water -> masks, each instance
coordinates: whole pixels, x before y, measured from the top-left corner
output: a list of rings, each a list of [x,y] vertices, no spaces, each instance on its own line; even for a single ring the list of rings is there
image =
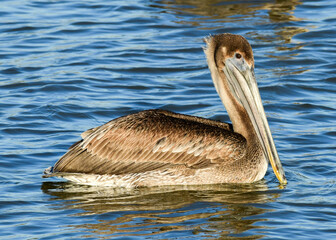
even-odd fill
[[[4,239],[103,239],[107,238],[130,239],[336,239],[336,146],[335,108],[336,58],[336,1],[301,1],[297,0],[279,1],[144,1],[138,0],[128,1],[86,0],[79,1],[3,0],[0,4],[0,165],[0,237]],[[204,36],[224,32],[242,34],[249,40],[254,49],[257,79],[275,141],[288,178],[288,185],[282,190],[270,168],[263,181],[249,185],[202,186],[189,188],[175,187],[126,190],[82,186],[55,179],[41,179],[43,169],[55,163],[71,144],[80,139],[80,133],[116,117],[146,109],[158,108],[225,121],[230,121],[213,87],[202,49]]]

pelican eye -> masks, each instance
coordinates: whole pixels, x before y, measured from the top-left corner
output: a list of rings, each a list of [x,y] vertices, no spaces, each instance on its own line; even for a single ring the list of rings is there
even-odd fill
[[[239,59],[243,56],[239,53],[236,53],[235,56],[238,60]]]

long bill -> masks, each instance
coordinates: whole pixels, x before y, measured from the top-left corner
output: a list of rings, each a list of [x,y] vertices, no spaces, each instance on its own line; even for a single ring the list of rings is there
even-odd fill
[[[223,69],[224,73],[227,78],[229,87],[234,96],[243,106],[246,110],[253,125],[255,131],[262,146],[264,154],[268,159],[277,178],[281,184],[285,185],[287,182],[284,171],[277,152],[262,103],[254,73],[253,67],[251,67],[244,62],[240,62],[233,58],[228,58],[225,62],[225,66]]]

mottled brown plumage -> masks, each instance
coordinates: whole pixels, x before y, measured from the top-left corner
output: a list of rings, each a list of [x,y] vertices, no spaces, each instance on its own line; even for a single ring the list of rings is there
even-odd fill
[[[70,151],[61,158],[54,166],[54,171],[59,172],[77,172],[95,174],[118,174],[137,173],[180,166],[185,166],[192,169],[209,167],[215,163],[227,164],[241,158],[245,153],[244,145],[247,141],[242,136],[229,130],[229,125],[206,119],[183,115],[161,110],[148,110],[141,112],[126,116],[113,120],[108,123],[84,133],[83,139],[71,147]]]
[[[267,168],[267,158],[271,158],[268,142],[270,137],[263,137],[267,131],[262,127],[264,120],[254,116],[256,110],[246,105],[244,101],[252,101],[261,113],[260,106],[251,99],[260,93],[253,88],[251,97],[249,91],[249,78],[246,74],[253,72],[254,63],[252,49],[246,39],[238,35],[228,34],[221,34],[206,39],[207,47],[205,51],[212,76],[216,89],[226,107],[233,124],[233,128],[228,124],[207,119],[180,114],[162,110],[148,110],[115,119],[99,127],[88,130],[82,134],[82,140],[74,144],[64,156],[51,168],[46,170],[46,177],[53,176],[59,176],[83,183],[94,184],[98,182],[109,182],[114,186],[143,186],[185,184],[199,184],[233,182],[251,182],[259,180],[264,176]],[[248,83],[241,83],[242,79]]]

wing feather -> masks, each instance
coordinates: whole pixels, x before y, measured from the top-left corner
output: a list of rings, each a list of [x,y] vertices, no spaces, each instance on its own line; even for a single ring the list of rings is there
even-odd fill
[[[244,156],[246,149],[246,142],[245,138],[238,134],[231,131],[229,125],[215,121],[202,118],[183,115],[161,110],[149,110],[115,119],[99,127],[88,130],[82,134],[83,139],[72,146],[69,150],[54,166],[54,172],[69,172],[103,174],[116,174],[137,173],[161,169],[166,169],[182,165],[191,168],[202,168],[210,166],[214,164],[224,164],[231,163]]]

